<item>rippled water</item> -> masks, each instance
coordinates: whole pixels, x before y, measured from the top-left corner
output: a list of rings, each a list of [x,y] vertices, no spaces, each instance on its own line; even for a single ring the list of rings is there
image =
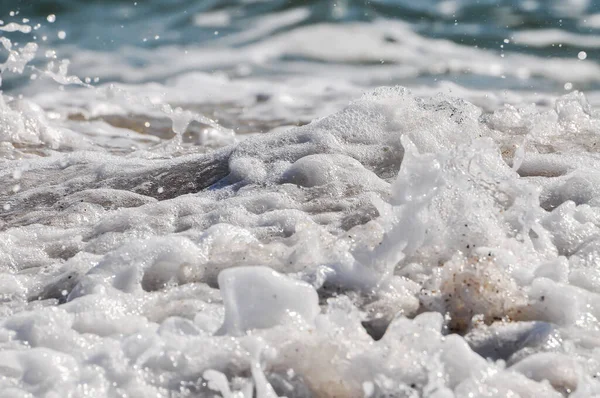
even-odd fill
[[[6,1],[0,7],[0,397],[147,397],[154,396],[227,397],[506,397],[594,396],[600,394],[600,159],[597,148],[600,141],[600,3],[588,0],[304,1],[207,0],[93,1]]]

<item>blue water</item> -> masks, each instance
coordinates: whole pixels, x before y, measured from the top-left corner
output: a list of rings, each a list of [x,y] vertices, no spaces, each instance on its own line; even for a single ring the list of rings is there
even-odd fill
[[[193,48],[242,48],[259,43],[283,32],[324,23],[330,24],[368,23],[376,20],[401,21],[409,25],[414,32],[425,38],[449,40],[461,46],[489,50],[497,54],[527,54],[538,58],[540,63],[555,59],[575,59],[582,48],[571,41],[562,44],[559,40],[539,46],[511,42],[505,45],[504,40],[521,31],[531,35],[548,30],[594,38],[600,33],[600,24],[589,24],[586,19],[600,12],[600,2],[585,0],[566,1],[474,0],[419,1],[405,0],[342,1],[316,0],[303,1],[293,0],[260,1],[186,0],[96,1],[72,0],[42,1],[4,0],[0,8],[0,18],[7,22],[25,17],[43,25],[37,33],[47,34],[48,38],[44,43],[67,58],[81,49],[97,52],[108,57],[116,53],[130,65],[142,70],[152,62],[152,52],[166,47]],[[465,85],[483,87],[527,88],[560,91],[564,83],[533,78],[527,82],[484,78],[468,71],[443,73],[441,78]],[[308,10],[302,18],[274,29],[247,37],[243,33],[256,26],[265,18],[295,9]],[[290,73],[282,66],[291,57],[283,55],[277,60],[282,64],[270,63],[266,69],[269,74]],[[600,58],[598,47],[587,48],[587,62],[597,62]],[[420,72],[415,76],[419,81],[439,79],[439,73]],[[596,89],[598,84],[595,80],[577,83],[576,88],[584,90]],[[103,82],[127,80],[117,73],[105,72]],[[141,75],[139,80],[151,81],[164,80],[169,74],[147,78]],[[225,22],[210,23],[213,13],[226,17]],[[51,25],[45,23],[48,14],[57,14],[57,21]],[[65,40],[59,40],[56,35],[57,30],[63,30],[67,33]],[[315,61],[301,55],[292,57],[294,61]],[[210,15],[203,24],[196,23],[196,17]],[[229,74],[232,65],[221,64],[220,69]],[[17,84],[5,79],[5,91]],[[79,73],[85,73],[84,65],[73,65]],[[220,66],[195,69],[212,72]],[[9,11],[18,11],[19,15],[12,17],[8,16]],[[255,68],[253,73],[265,73],[264,68]],[[384,35],[381,40],[395,40]],[[327,63],[336,63],[329,60],[316,60]],[[408,83],[396,80],[388,83]]]
[[[2,4],[2,13],[12,10],[18,10],[32,20],[43,22],[48,14],[60,15],[57,25],[69,31],[70,36],[66,43],[97,50],[113,51],[125,45],[130,45],[150,48],[171,44],[201,44],[215,40],[214,30],[195,26],[192,15],[223,10],[231,15],[231,25],[219,30],[220,37],[245,30],[250,20],[263,17],[273,13],[300,7],[310,8],[310,16],[297,25],[304,25],[326,22],[345,23],[353,21],[371,21],[377,18],[401,19],[416,24],[417,32],[432,37],[443,37],[465,45],[475,45],[486,48],[496,48],[501,41],[513,32],[528,29],[556,28],[569,32],[576,32],[586,35],[598,34],[600,29],[579,26],[577,22],[586,16],[600,12],[600,3],[591,1],[581,9],[575,9],[566,1],[543,1],[535,2],[518,0],[414,1],[408,0],[338,1],[315,0],[303,1],[278,0],[274,1],[164,0],[119,1],[81,0],[35,1],[5,0]],[[572,55],[572,50],[567,46],[559,51],[546,51],[546,55],[564,57]],[[143,43],[143,38],[160,34],[162,41]],[[444,3],[453,3],[456,11],[444,12],[440,11]],[[527,51],[523,46],[512,50]]]

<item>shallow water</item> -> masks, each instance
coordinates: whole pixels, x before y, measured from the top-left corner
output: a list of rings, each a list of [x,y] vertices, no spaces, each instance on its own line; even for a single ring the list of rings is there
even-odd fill
[[[0,5],[0,165],[0,397],[147,397],[151,396],[230,397],[418,397],[593,396],[600,393],[600,154],[600,55],[600,5],[592,1],[317,1],[90,1],[62,0]]]

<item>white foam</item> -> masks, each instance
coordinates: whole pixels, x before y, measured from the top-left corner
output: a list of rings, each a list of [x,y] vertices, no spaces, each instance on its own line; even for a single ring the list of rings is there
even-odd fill
[[[86,59],[94,61],[87,74],[103,76],[110,64],[128,84],[68,88],[59,93],[38,88],[34,97],[18,99],[2,94],[0,101],[0,209],[0,390],[15,396],[154,396],[218,394],[235,397],[392,395],[423,396],[590,396],[600,391],[598,358],[600,226],[597,139],[600,127],[597,92],[589,103],[579,91],[563,96],[519,90],[487,93],[447,82],[420,87],[417,95],[399,87],[378,89],[358,97],[361,86],[382,80],[421,76],[425,73],[464,73],[521,79],[531,76],[580,84],[598,81],[598,65],[573,59],[541,64],[537,57],[512,54],[502,59],[494,52],[418,36],[406,23],[386,21],[295,28],[254,43],[255,38],[301,23],[309,16],[304,8],[273,16],[268,24],[225,39],[212,48],[192,49],[185,58],[178,47],[159,48],[143,73],[111,55],[105,61],[99,53],[79,51],[70,66]],[[186,71],[242,63],[251,68],[279,61],[286,72],[297,73],[308,63],[281,61],[289,56],[324,61],[304,75],[274,79],[228,76]],[[265,124],[245,132],[269,134],[238,135],[204,113],[239,110],[236,121]],[[77,83],[64,64],[48,75],[60,84]],[[12,66],[22,71],[29,55],[17,51]],[[437,11],[447,13],[463,5],[447,3]],[[382,60],[392,65],[374,68],[363,65]],[[169,75],[164,83],[135,84]],[[185,135],[193,133],[200,137],[186,147]],[[571,2],[575,14],[586,2]],[[13,52],[11,41],[2,40],[4,48]],[[462,99],[434,92],[451,91]]]
[[[228,269],[219,274],[219,287],[223,296],[225,308],[225,320],[222,329],[224,333],[233,334],[239,334],[252,329],[271,328],[280,324],[298,319],[305,321],[310,325],[319,313],[318,298],[316,291],[309,285],[301,281],[294,281],[287,278],[266,267],[244,267]]]
[[[600,47],[600,39],[596,36],[574,34],[557,29],[545,29],[547,30],[523,31],[519,31],[512,35],[513,42],[517,44],[538,47],[544,47],[561,44],[564,45],[568,45],[580,48],[589,48],[591,49]]]
[[[582,241],[593,242],[598,227],[588,222],[571,235],[572,218],[595,221],[595,213],[568,203],[550,213],[538,206],[536,187],[561,193],[539,179],[556,177],[519,177],[502,158],[500,148],[508,142],[528,137],[520,172],[530,173],[545,156],[535,145],[555,145],[570,154],[560,158],[571,171],[583,166],[577,154],[581,147],[561,138],[596,126],[583,97],[576,93],[560,100],[554,112],[508,107],[482,120],[479,108],[447,96],[419,99],[402,89],[382,89],[362,97],[342,112],[305,127],[241,141],[227,157],[234,174],[227,178],[238,187],[237,192],[224,188],[158,202],[136,197],[118,199],[110,190],[71,193],[59,203],[40,205],[35,223],[24,220],[0,233],[5,249],[4,270],[17,269],[12,309],[1,328],[15,334],[5,360],[12,365],[2,370],[7,386],[35,393],[72,391],[85,383],[106,396],[122,391],[156,394],[186,380],[204,379],[224,394],[241,394],[253,385],[265,396],[274,394],[274,379],[264,376],[292,368],[304,381],[296,386],[326,395],[361,393],[366,382],[376,391],[441,391],[468,394],[500,389],[525,394],[555,392],[545,379],[558,389],[594,389],[595,381],[540,372],[537,353],[508,369],[475,355],[461,336],[442,337],[442,330],[476,330],[478,322],[545,320],[563,328],[595,326],[596,294],[568,284],[582,284],[573,272]],[[69,155],[84,185],[87,172],[110,179],[135,166],[135,160],[98,172],[94,164],[106,163],[108,154],[77,158]],[[331,286],[373,293],[373,301],[360,312],[346,295],[330,300],[322,314],[315,290]],[[42,350],[52,350],[52,363],[69,363],[65,377],[45,373],[42,379],[23,378],[21,369],[34,369],[25,355],[44,355]],[[412,316],[420,309],[430,311],[412,320],[398,315],[380,342],[374,343],[361,324],[397,312]],[[54,170],[53,159],[16,163],[23,196],[35,187],[30,181],[38,172]],[[378,210],[364,226],[344,227],[344,219],[371,202]],[[50,300],[65,300],[66,289],[68,303],[60,307],[33,307],[27,314],[18,310],[32,294]],[[240,385],[222,373],[248,368],[253,377]],[[214,283],[220,269],[219,281],[224,301],[202,282]],[[565,196],[584,192],[575,185],[563,188]],[[25,271],[47,268],[48,278]],[[142,375],[162,375],[163,381],[147,381]],[[220,326],[229,337],[212,336]],[[398,177],[390,173],[403,158]],[[85,362],[90,348],[98,360]],[[28,325],[49,325],[35,332]],[[128,376],[118,376],[112,369],[122,369]],[[256,264],[272,267],[229,267]],[[119,208],[131,200],[133,208]]]

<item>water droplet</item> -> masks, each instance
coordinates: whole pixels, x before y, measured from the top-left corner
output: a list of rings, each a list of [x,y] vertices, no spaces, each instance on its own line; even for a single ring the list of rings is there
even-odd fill
[[[50,23],[54,23],[56,19],[56,16],[53,14],[51,14],[47,16],[47,21]]]
[[[572,83],[568,82],[564,84],[564,89],[567,90],[571,90],[573,87]]]
[[[57,34],[57,35],[60,40],[64,40],[66,37],[66,32],[64,31],[59,31]]]
[[[583,60],[585,60],[587,57],[587,53],[584,51],[580,51],[578,54],[578,59]]]

